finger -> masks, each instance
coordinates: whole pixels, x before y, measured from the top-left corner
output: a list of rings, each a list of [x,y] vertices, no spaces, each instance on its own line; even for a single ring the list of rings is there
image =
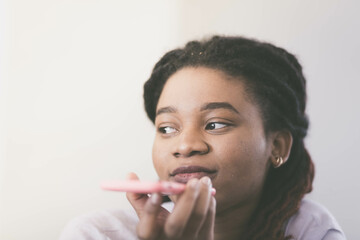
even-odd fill
[[[216,207],[216,201],[214,197],[211,197],[211,198],[207,214],[206,218],[198,234],[198,239],[214,239],[214,227],[215,223]]]
[[[138,225],[137,226],[137,234],[140,239],[144,239],[148,240],[157,239],[160,234],[160,231],[162,226],[160,221],[158,221],[158,217],[161,209],[162,198],[160,194],[159,193],[155,193],[151,195],[151,196],[148,200],[145,205]]]
[[[128,192],[127,191],[126,196],[128,200],[135,210],[136,212],[140,219],[144,207],[146,203],[149,198],[147,194],[141,194]],[[127,179],[130,180],[139,180],[138,176],[134,173],[130,173],[127,175]]]
[[[139,178],[135,173],[131,172],[129,174],[128,172],[126,179],[129,180],[139,180]]]
[[[211,201],[211,186],[212,186],[210,178],[206,176],[200,179],[199,195],[189,220],[186,227],[184,236],[188,236],[189,239],[191,235],[192,236],[197,236],[197,235],[201,228],[207,216],[209,210],[209,206]]]
[[[196,203],[197,198],[199,194],[199,179],[191,179],[187,184],[184,192],[177,201],[173,211],[166,220],[164,228],[164,232],[166,236],[170,238],[174,238],[182,234],[191,215],[194,207]]]

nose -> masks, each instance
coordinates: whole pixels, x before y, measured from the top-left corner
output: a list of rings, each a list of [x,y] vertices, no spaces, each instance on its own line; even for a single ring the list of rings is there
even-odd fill
[[[187,129],[182,131],[181,132],[178,136],[178,138],[174,149],[173,154],[176,158],[179,158],[184,157],[182,158],[190,157],[196,155],[202,155],[206,154],[210,151],[210,147],[203,137],[203,135],[199,132],[195,130],[191,129]]]

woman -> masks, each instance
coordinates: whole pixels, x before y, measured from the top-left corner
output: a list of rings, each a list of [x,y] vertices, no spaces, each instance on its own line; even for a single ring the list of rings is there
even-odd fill
[[[300,65],[294,56],[283,49],[254,40],[238,37],[223,37],[215,36],[209,40],[189,42],[184,48],[171,51],[164,55],[155,66],[149,80],[144,85],[145,110],[157,129],[153,147],[153,162],[160,179],[185,183],[187,188],[183,194],[170,196],[170,212],[162,206],[162,198],[157,192],[149,196],[144,194],[126,193],[138,216],[108,214],[79,220],[69,226],[63,235],[63,239],[70,239],[72,234],[78,234],[76,240],[93,230],[93,234],[84,239],[105,239],[105,235],[111,239],[236,239],[345,239],[343,232],[331,214],[319,204],[303,199],[304,195],[312,190],[314,171],[313,163],[304,145],[304,141],[308,128],[308,120],[305,113],[306,99],[305,79]],[[108,218],[115,215],[113,223],[88,224],[95,219]],[[217,190],[216,197],[212,196],[210,192],[211,186]],[[122,235],[120,231],[129,231],[129,236]],[[137,179],[136,174],[130,174],[129,179]],[[130,226],[136,224],[136,230]],[[83,235],[77,229],[82,229]]]

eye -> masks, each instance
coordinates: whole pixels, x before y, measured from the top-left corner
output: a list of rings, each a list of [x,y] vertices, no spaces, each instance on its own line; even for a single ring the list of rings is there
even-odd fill
[[[178,131],[174,128],[169,126],[164,126],[166,127],[159,127],[158,129],[160,133],[165,134],[169,134],[177,132]]]
[[[212,122],[208,124],[207,124],[205,128],[207,130],[212,130],[221,129],[226,127],[230,125],[229,124],[218,122]]]

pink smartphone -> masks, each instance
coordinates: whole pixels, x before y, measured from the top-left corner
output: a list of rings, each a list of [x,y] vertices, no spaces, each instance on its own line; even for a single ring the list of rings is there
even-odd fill
[[[182,193],[185,189],[185,184],[175,182],[163,181],[152,182],[148,181],[132,180],[126,180],[124,181],[106,181],[101,184],[101,188],[105,190],[117,191],[126,192],[143,193],[143,194],[160,192],[165,195],[171,195],[178,194]],[[216,191],[213,187],[211,190],[211,193],[214,197]]]

